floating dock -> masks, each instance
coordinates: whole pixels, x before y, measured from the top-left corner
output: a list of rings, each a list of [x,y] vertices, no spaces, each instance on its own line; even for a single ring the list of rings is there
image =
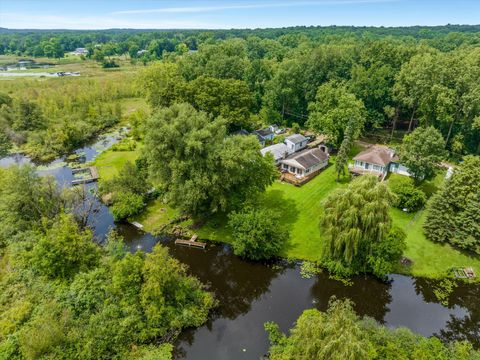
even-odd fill
[[[197,242],[198,235],[194,234],[190,240],[176,239],[175,242],[176,245],[182,245],[191,247],[195,247],[205,249],[205,248],[207,244],[202,242]]]

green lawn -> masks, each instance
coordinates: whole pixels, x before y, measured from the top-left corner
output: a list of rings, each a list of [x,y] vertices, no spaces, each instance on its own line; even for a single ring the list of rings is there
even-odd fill
[[[296,187],[290,184],[277,181],[259,198],[259,204],[263,204],[265,207],[279,211],[281,215],[281,220],[290,230],[290,238],[280,255],[290,258],[312,260],[319,260],[321,248],[321,240],[319,226],[322,200],[334,189],[344,185],[336,182],[336,172],[332,164],[312,180],[301,187]],[[218,215],[208,222],[197,232],[201,238],[227,242],[231,242],[231,235],[226,226],[226,219],[224,215]]]
[[[415,214],[406,213],[398,209],[392,209],[391,214],[394,224],[402,228],[407,234],[407,248],[404,255],[414,261],[410,271],[411,275],[434,278],[443,276],[452,267],[473,267],[476,273],[480,273],[480,257],[468,254],[455,249],[447,244],[440,244],[431,242],[425,237],[422,227],[426,217],[426,211],[422,210]]]
[[[141,147],[139,143],[137,147],[134,151],[117,151],[107,150],[98,155],[92,163],[97,167],[100,177],[100,181],[104,180],[108,180],[114,177],[124,165],[127,161],[134,162],[138,158],[140,151]]]

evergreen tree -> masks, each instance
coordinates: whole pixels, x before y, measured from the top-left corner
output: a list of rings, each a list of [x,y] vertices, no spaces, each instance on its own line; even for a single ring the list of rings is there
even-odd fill
[[[424,227],[425,234],[430,240],[440,242],[448,242],[465,249],[468,249],[480,253],[479,205],[480,201],[480,156],[466,156],[463,161],[454,171],[452,176],[445,184],[444,188],[433,196],[429,205],[428,212]]]

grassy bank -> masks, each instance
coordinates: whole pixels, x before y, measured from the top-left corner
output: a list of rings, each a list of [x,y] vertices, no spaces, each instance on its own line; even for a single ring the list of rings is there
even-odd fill
[[[290,238],[279,255],[290,258],[314,261],[319,259],[321,254],[322,240],[319,224],[322,211],[322,201],[335,189],[346,185],[345,181],[337,184],[335,171],[333,163],[314,179],[300,188],[286,183],[274,182],[258,200],[262,206],[279,211],[281,215],[281,220],[290,230]],[[480,274],[480,258],[464,253],[448,245],[434,243],[428,240],[423,233],[422,227],[426,216],[425,210],[415,213],[406,213],[400,210],[392,208],[391,213],[393,223],[403,229],[407,234],[407,248],[405,254],[414,263],[408,268],[397,268],[398,272],[422,277],[437,278],[444,277],[450,267],[461,267],[472,266],[476,272]],[[143,213],[134,219],[144,225],[145,230],[151,232],[178,216],[178,211],[164,204],[159,199],[149,204]],[[99,168],[101,177],[108,179],[115,175],[127,160],[134,161],[139,153],[140,147],[134,151],[126,152],[108,151],[102,154],[94,161]],[[200,228],[195,230],[200,238],[229,243],[232,241],[232,237],[225,214],[218,214],[213,216]],[[440,174],[432,181],[421,185],[428,192],[432,192],[442,183],[444,174]]]

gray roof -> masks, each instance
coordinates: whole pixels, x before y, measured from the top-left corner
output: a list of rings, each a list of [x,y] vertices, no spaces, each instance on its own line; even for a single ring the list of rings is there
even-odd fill
[[[328,159],[328,155],[319,148],[315,148],[311,149],[307,149],[291,155],[284,160],[283,161],[284,163],[295,166],[299,166],[305,169],[307,169],[315,165]]]
[[[286,140],[293,142],[295,144],[308,140],[303,135],[299,134],[295,134],[287,137],[286,137],[285,141]]]
[[[256,130],[255,133],[262,137],[265,137],[273,134],[273,132],[270,128],[266,128],[264,129]]]
[[[288,151],[288,149],[286,145],[282,143],[278,143],[280,144],[275,144],[264,148],[260,150],[264,157],[267,153],[271,153],[276,161],[283,158]]]
[[[391,162],[395,162],[399,160],[397,156],[395,156],[395,152],[391,149],[387,147],[379,145],[375,145],[361,152],[353,158],[354,160],[368,163],[382,166],[386,166]]]

